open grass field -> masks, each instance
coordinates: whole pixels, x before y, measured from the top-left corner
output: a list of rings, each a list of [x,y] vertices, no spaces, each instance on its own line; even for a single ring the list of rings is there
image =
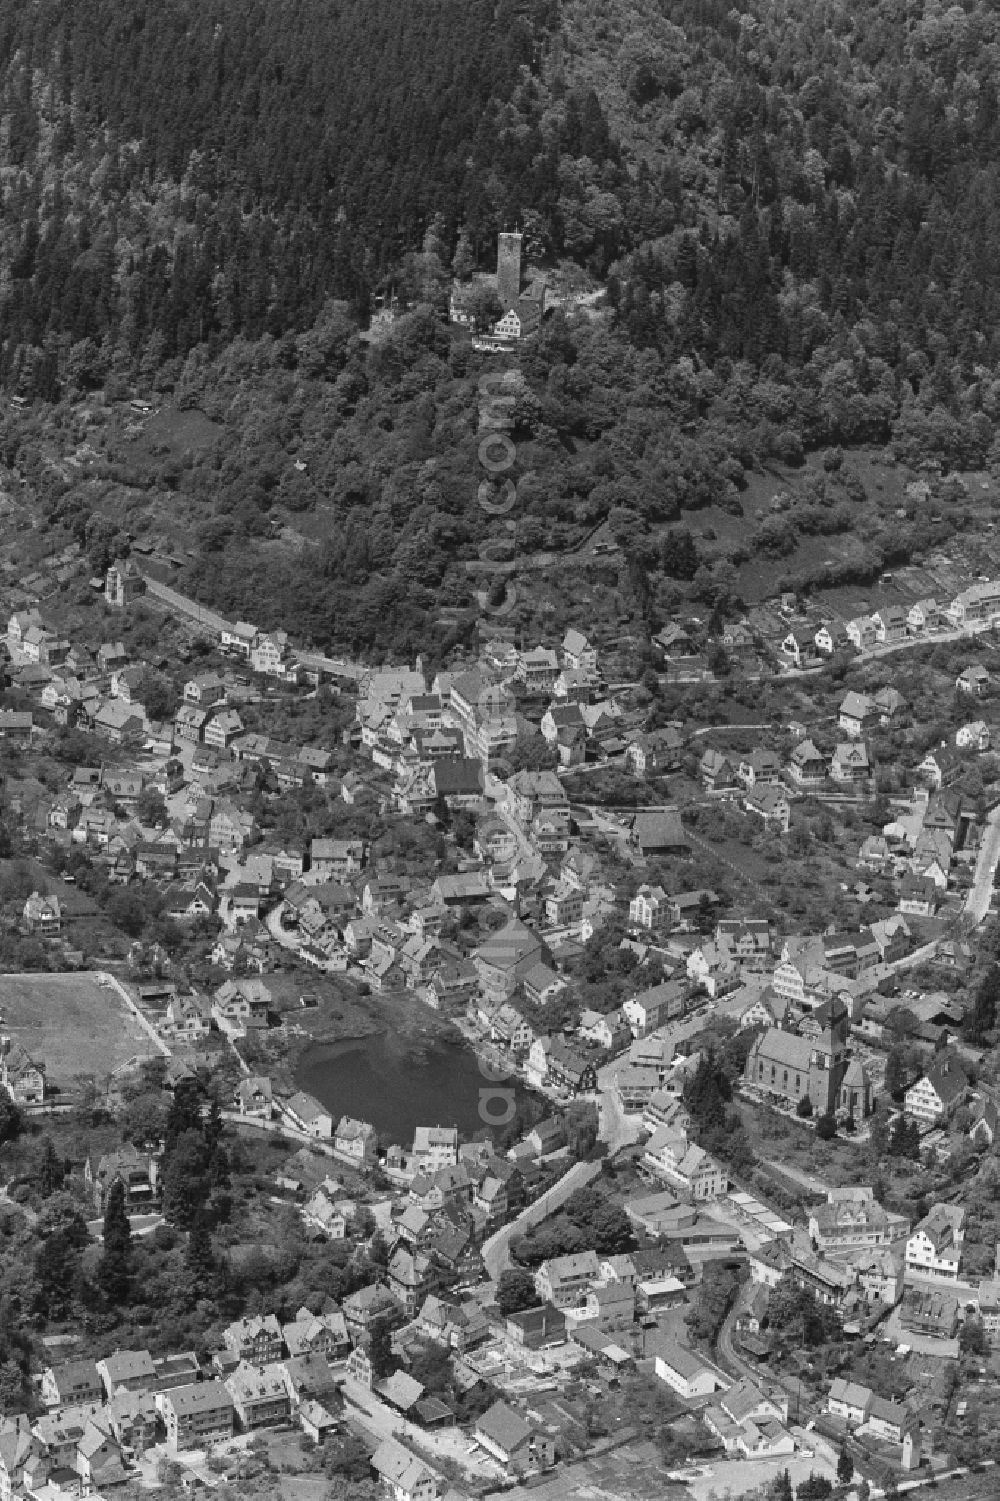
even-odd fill
[[[125,1007],[114,989],[100,987],[93,974],[0,974],[0,1012],[3,1018],[2,1029],[37,1061],[45,1064],[48,1081],[65,1089],[75,1078],[93,1076],[100,1084],[126,1061],[154,1056],[155,1051],[149,1037]]]

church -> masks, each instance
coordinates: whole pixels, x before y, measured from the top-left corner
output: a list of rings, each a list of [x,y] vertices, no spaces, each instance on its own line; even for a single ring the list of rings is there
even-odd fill
[[[809,1097],[814,1114],[852,1114],[857,1120],[870,1114],[873,1104],[871,1084],[863,1065],[849,1057],[847,1046],[849,1019],[846,1007],[834,997],[823,1003],[803,1019],[798,1033],[788,1032],[778,1027],[768,1027],[753,1044],[746,1063],[744,1081],[746,1085],[795,1107],[803,1097]]]

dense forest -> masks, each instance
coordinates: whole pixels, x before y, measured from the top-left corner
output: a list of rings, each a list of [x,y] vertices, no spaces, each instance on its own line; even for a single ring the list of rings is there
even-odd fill
[[[181,580],[221,607],[318,642],[381,652],[466,639],[474,607],[467,562],[500,540],[513,557],[565,549],[605,518],[626,551],[607,583],[652,625],[686,590],[723,612],[736,597],[735,572],[746,555],[790,556],[803,536],[841,537],[841,575],[867,576],[942,539],[911,504],[904,520],[869,505],[850,450],[873,444],[900,462],[947,470],[1000,464],[998,192],[1000,16],[990,4],[757,0],[735,11],[721,0],[386,1],[383,5],[169,0],[155,9],[91,0],[26,7],[0,0],[0,383],[51,404],[135,385],[205,411],[222,426],[216,446],[166,458],[152,479],[112,463],[102,479],[125,486],[142,521],[186,506],[200,549]],[[484,363],[443,321],[451,277],[490,267],[496,230],[519,222],[535,266],[558,283],[571,270],[608,293],[604,307],[552,312],[520,354],[516,423],[518,506],[508,526],[477,507],[476,379]],[[739,516],[748,474],[826,450],[826,460],[769,516],[723,547],[693,539],[686,513],[711,504]],[[64,483],[46,497],[53,525],[103,505],[109,490]],[[374,297],[395,290],[406,312],[380,342],[360,339]],[[23,423],[4,438],[25,457],[33,429]],[[306,541],[291,551],[274,540],[290,522]]]

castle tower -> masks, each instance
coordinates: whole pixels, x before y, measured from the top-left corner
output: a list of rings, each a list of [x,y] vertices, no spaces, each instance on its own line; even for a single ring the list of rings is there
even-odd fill
[[[497,293],[504,312],[516,306],[521,288],[522,233],[516,231],[500,233],[498,237],[497,270]]]

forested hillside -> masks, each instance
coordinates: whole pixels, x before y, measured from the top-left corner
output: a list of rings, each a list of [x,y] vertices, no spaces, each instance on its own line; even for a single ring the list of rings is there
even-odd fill
[[[7,369],[17,345],[40,345],[55,331],[69,340],[122,341],[130,353],[169,359],[202,342],[305,326],[331,294],[365,306],[370,288],[421,236],[436,214],[450,239],[461,221],[479,243],[546,189],[522,151],[501,148],[502,108],[522,73],[537,65],[554,0],[468,0],[460,6],[447,0],[345,0],[318,5],[305,0],[124,0],[44,0],[36,6],[5,0],[0,5],[0,162],[3,166],[4,349]]]
[[[746,557],[787,558],[791,583],[872,575],[889,560],[919,555],[969,518],[954,504],[935,531],[914,503],[886,512],[866,490],[850,450],[872,444],[905,464],[967,467],[1000,465],[998,192],[1000,15],[984,0],[957,5],[756,0],[736,11],[722,0],[415,0],[309,6],[302,0],[168,0],[156,7],[87,0],[26,6],[0,0],[0,383],[51,404],[138,387],[208,413],[219,425],[217,443],[140,462],[109,434],[87,480],[45,478],[49,523],[81,527],[91,510],[111,510],[137,532],[168,518],[199,546],[181,579],[220,607],[328,643],[381,652],[467,639],[474,582],[465,564],[499,545],[513,558],[566,549],[603,518],[624,544],[623,565],[588,578],[655,624],[687,589],[722,613],[735,600]],[[489,266],[496,231],[519,220],[537,267],[552,279],[572,265],[608,294],[602,307],[551,315],[521,355],[516,429],[518,509],[493,519],[478,506],[476,381],[485,363],[442,319],[451,272]],[[770,514],[746,506],[748,475],[778,464],[784,473],[826,450]],[[381,343],[360,341],[371,297],[393,288],[410,309]],[[52,409],[37,404],[4,437],[26,460]],[[727,539],[685,523],[685,513],[708,506],[742,520]],[[838,538],[833,564],[801,561],[808,537]],[[519,615],[556,608],[524,586]]]

